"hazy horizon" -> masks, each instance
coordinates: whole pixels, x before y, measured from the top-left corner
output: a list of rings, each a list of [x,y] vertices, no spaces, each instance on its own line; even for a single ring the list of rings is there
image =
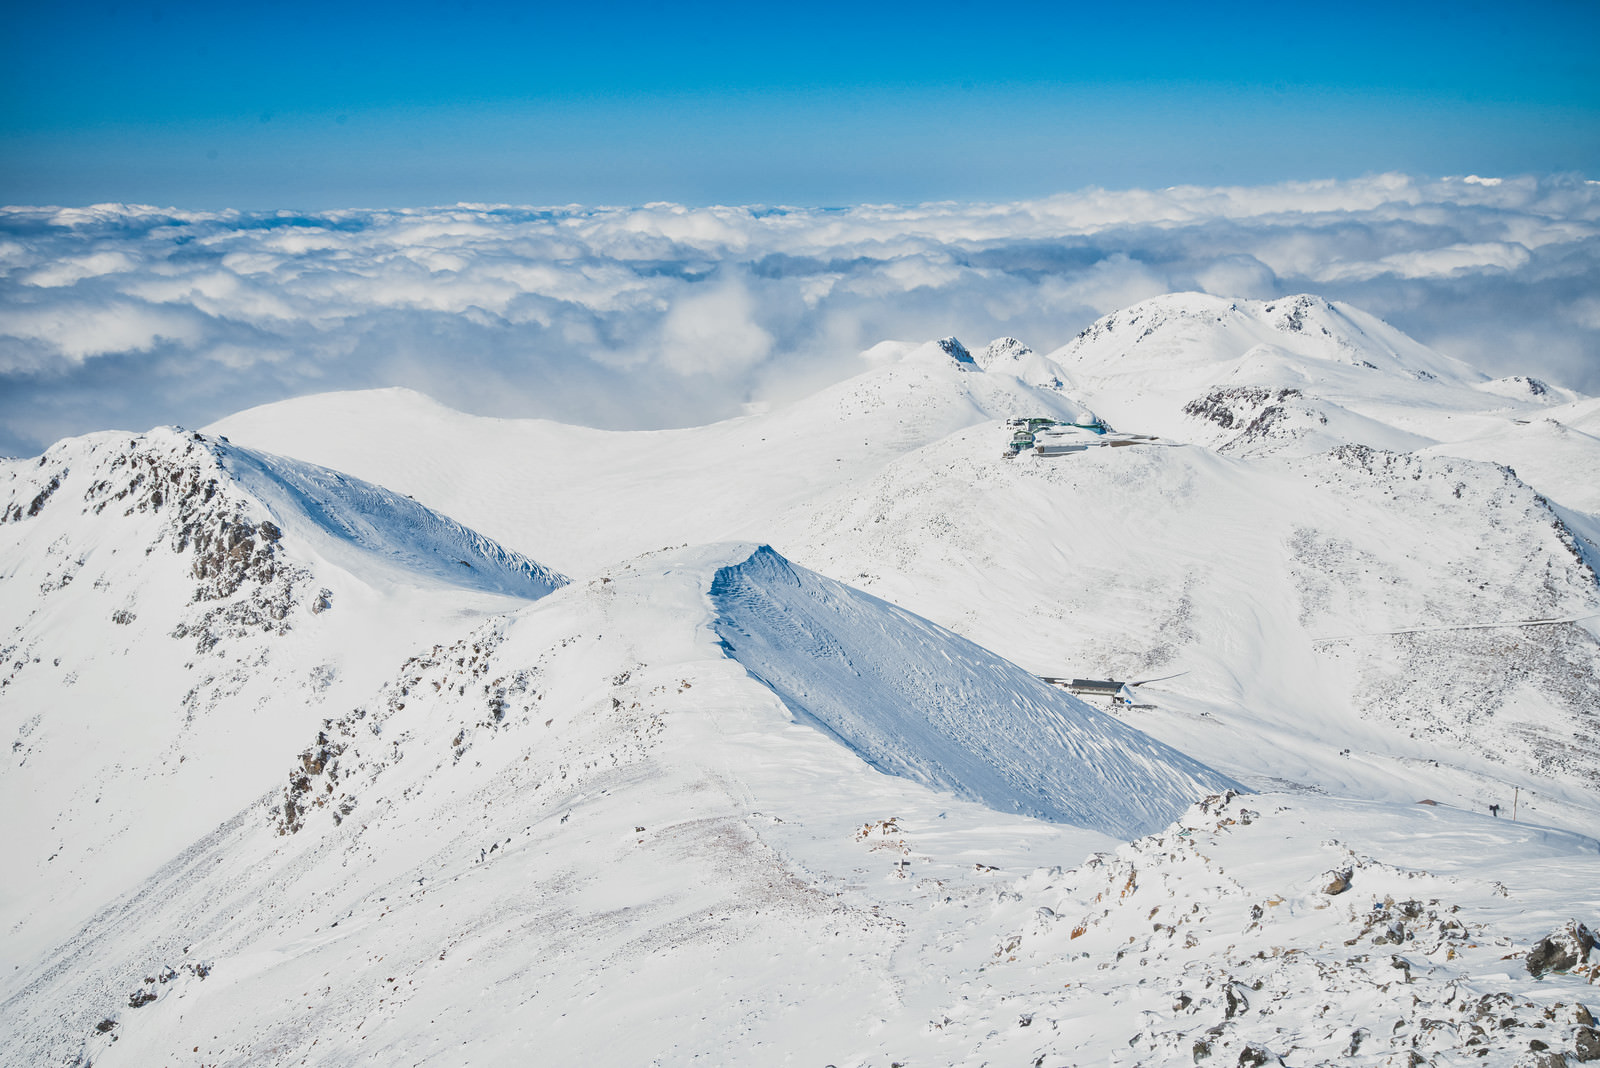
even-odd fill
[[[404,385],[476,414],[535,416],[616,428],[679,427],[739,414],[750,401],[781,401],[863,370],[858,354],[880,341],[957,336],[975,346],[1007,334],[1048,352],[1106,313],[1158,294],[1191,290],[1234,298],[1271,298],[1304,291],[1354,304],[1490,375],[1530,374],[1586,392],[1600,392],[1600,183],[1575,178],[1435,180],[1390,174],[1348,181],[1066,193],[1030,201],[811,209],[693,208],[669,204],[624,208],[454,207],[326,212],[204,212],[135,207],[0,210],[0,453],[35,453],[59,437],[107,428],[139,430],[167,422],[197,427],[245,407],[320,391]]]

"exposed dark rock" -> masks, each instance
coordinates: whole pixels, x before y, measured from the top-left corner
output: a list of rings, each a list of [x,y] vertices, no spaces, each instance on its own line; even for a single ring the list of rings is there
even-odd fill
[[[1183,408],[1184,414],[1213,423],[1222,429],[1237,432],[1221,446],[1223,451],[1270,438],[1293,436],[1288,424],[1292,414],[1311,422],[1326,423],[1326,418],[1306,407],[1300,390],[1285,388],[1275,390],[1256,386],[1215,387],[1203,396],[1190,401]]]
[[[960,341],[953,336],[940,339],[935,344],[953,360],[960,369],[967,370],[979,370],[978,365],[970,353]]]
[[[52,477],[50,481],[46,486],[33,500],[27,510],[26,515],[31,518],[37,516],[54,493],[61,486],[61,479],[58,475]]]
[[[1371,1033],[1367,1028],[1358,1028],[1352,1032],[1350,1041],[1346,1051],[1347,1056],[1355,1056],[1359,1051],[1365,1042],[1370,1037]]]
[[[1573,919],[1560,929],[1547,936],[1530,949],[1526,957],[1526,968],[1536,979],[1549,972],[1566,972],[1588,962],[1591,951],[1595,945],[1595,938],[1586,926]]]
[[[1281,1059],[1265,1048],[1256,1044],[1248,1044],[1240,1053],[1237,1064],[1242,1068],[1260,1068],[1265,1065],[1272,1064],[1281,1064]]]
[[[1568,1063],[1566,1058],[1561,1052],[1545,1050],[1543,1051],[1532,1051],[1524,1058],[1517,1062],[1518,1068],[1567,1068]]]
[[[1600,1060],[1600,1032],[1591,1026],[1581,1026],[1576,1029],[1574,1036],[1574,1051],[1573,1056],[1577,1061],[1585,1063]]]

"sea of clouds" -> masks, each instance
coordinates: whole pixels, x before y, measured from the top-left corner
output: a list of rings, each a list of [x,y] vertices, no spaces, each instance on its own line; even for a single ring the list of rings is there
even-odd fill
[[[1569,177],[1492,180],[1386,176],[1253,187],[1075,192],[1027,202],[806,209],[731,207],[536,208],[485,206],[294,213],[193,212],[128,205],[0,209],[0,454],[29,455],[65,434],[175,422],[194,427],[244,407],[311,392],[405,384],[469,412],[546,417],[613,428],[688,425],[737,414],[752,402],[777,402],[863,370],[862,352],[878,342],[956,335],[971,345],[1009,334],[1044,352],[1063,344],[1097,317],[1150,296],[1187,289],[1254,299],[1307,291],[1357,305],[1491,374],[1525,373],[1600,394],[1600,183]]]

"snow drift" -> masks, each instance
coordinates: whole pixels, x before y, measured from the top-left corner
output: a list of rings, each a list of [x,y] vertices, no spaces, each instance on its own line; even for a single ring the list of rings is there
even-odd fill
[[[741,563],[719,569],[710,588],[717,615],[714,625],[729,654],[781,697],[796,716],[825,730],[877,768],[1006,811],[1085,827],[1125,838],[1152,832],[1171,821],[1199,796],[1237,786],[1230,779],[1044,683],[1019,667],[907,611],[792,564],[765,545]]]
[[[279,456],[230,446],[219,451],[219,460],[246,490],[265,502],[274,513],[315,540],[324,555],[343,556],[355,551],[407,572],[479,591],[529,599],[539,598],[568,583],[566,577],[502,546],[459,522],[388,489],[333,470]]]
[[[62,441],[31,464],[10,460],[0,470],[0,523],[36,518],[68,481],[81,482],[82,514],[98,516],[115,503],[127,518],[138,513],[170,517],[165,525],[156,524],[182,552],[201,528],[214,527],[221,532],[248,525],[253,539],[259,523],[269,524],[259,540],[270,550],[282,535],[350,571],[385,571],[409,583],[433,581],[477,591],[534,600],[567,583],[566,577],[399,493],[320,466],[233,445],[226,440],[164,426],[142,435],[103,433]]]

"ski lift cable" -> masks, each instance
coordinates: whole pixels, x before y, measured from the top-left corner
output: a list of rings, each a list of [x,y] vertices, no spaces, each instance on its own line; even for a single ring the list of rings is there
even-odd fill
[[[1427,632],[1477,629],[1488,629],[1555,625],[1580,622],[1591,619],[1600,618],[1600,613],[1591,613],[1584,615],[1570,617],[1499,621],[1482,623],[1429,625],[1374,632],[1363,632],[1321,637],[1310,639],[1313,645],[1365,637],[1374,637]]]
[[[1162,677],[1133,681],[1126,684],[1131,687],[1144,685],[1176,678],[1189,673],[1189,671],[1185,671]]]

